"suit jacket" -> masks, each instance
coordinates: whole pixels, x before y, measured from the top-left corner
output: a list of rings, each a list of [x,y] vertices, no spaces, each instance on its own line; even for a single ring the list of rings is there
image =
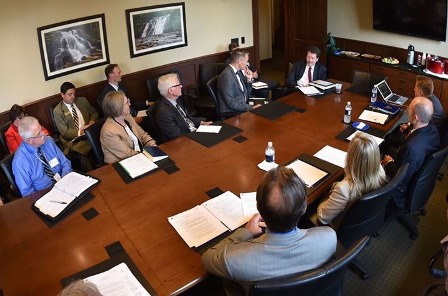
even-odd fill
[[[241,71],[237,71],[243,85],[244,91],[241,90],[239,82],[233,69],[229,64],[219,76],[218,81],[217,88],[220,105],[221,112],[244,112],[252,109],[253,107],[247,103],[250,94],[252,89],[252,83],[247,82],[247,79],[242,75]]]
[[[72,114],[65,104],[61,100],[56,106],[53,111],[54,120],[56,124],[57,129],[60,134],[59,137],[61,142],[63,146],[63,150],[64,154],[68,154],[69,150],[73,150],[85,155],[92,149],[89,144],[86,140],[82,140],[73,142],[70,142],[78,136],[78,130],[76,129]],[[90,104],[84,97],[77,97],[74,102],[76,106],[80,111],[86,124],[87,124],[91,121],[96,121],[98,118],[98,113]]]
[[[268,230],[262,235],[256,238],[245,228],[238,229],[232,234],[213,247],[206,251],[202,256],[202,262],[206,270],[221,277],[237,281],[247,290],[252,282],[296,273],[316,268],[327,262],[335,252],[337,240],[335,231],[328,226],[305,229],[297,229],[293,232],[285,234],[273,233]]]
[[[393,177],[401,166],[406,163],[409,163],[407,172],[403,180],[393,192],[393,199],[397,207],[402,208],[406,207],[406,191],[408,184],[413,181],[415,175],[420,169],[428,157],[440,149],[440,137],[437,129],[434,125],[430,124],[426,126],[415,130],[411,133],[403,144],[398,148],[397,155],[394,162],[389,162],[385,168],[387,176]]]
[[[118,86],[120,91],[122,91],[126,96],[126,97],[130,99],[131,105],[131,113],[132,117],[137,115],[137,110],[143,110],[147,108],[146,103],[146,101],[142,101],[134,100],[133,99],[129,97],[129,93],[126,87],[121,83],[119,83]],[[115,91],[115,88],[107,82],[101,94],[97,97],[97,102],[101,111],[103,112],[102,105],[102,103],[105,97],[109,92],[114,91]]]
[[[100,133],[100,138],[102,150],[104,154],[104,161],[107,163],[113,163],[138,153],[140,152],[134,150],[134,144],[122,125],[114,120],[113,118],[108,117],[103,126]],[[155,141],[137,124],[131,115],[127,115],[124,119],[128,122],[131,129],[140,142],[141,146],[150,146],[155,145]]]
[[[286,84],[289,87],[294,87],[297,85],[297,81],[302,77],[305,71],[306,67],[306,62],[307,61],[303,60],[295,63],[292,68],[289,74],[287,79]],[[313,81],[316,80],[327,80],[327,68],[321,64],[316,62],[315,67],[313,73]]]
[[[169,100],[165,98],[161,98],[158,102],[155,108],[154,113],[154,118],[156,122],[160,132],[161,136],[163,142],[171,140],[181,136],[190,132],[189,126],[185,121],[182,116],[177,109]],[[189,116],[186,110],[185,106],[180,98],[178,98],[177,102],[183,110],[187,113],[187,117],[192,120],[197,128],[200,124],[201,120],[193,116]]]

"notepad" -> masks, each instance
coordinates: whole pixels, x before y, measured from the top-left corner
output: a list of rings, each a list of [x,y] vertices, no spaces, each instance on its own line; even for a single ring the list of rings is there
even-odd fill
[[[209,125],[200,125],[196,131],[196,132],[211,133],[219,133],[222,127],[223,126]]]
[[[302,93],[308,96],[320,94],[324,94],[321,92],[313,86],[296,86]]]
[[[311,188],[320,180],[325,177],[328,173],[313,166],[305,162],[298,159],[291,163],[292,164],[287,165],[287,167],[293,169],[297,176],[299,176],[306,185],[307,187]]]
[[[366,110],[365,109],[357,119],[364,120],[376,123],[383,124],[388,120],[389,116],[389,115],[377,112]]]
[[[319,88],[325,90],[335,87],[335,85],[334,83],[322,80],[316,80],[309,83],[311,85]]]
[[[158,168],[158,166],[147,157],[146,157],[144,153],[139,153],[137,154],[132,156],[118,162],[123,169],[128,173],[131,178],[135,178],[144,174],[150,171]]]
[[[347,152],[337,149],[328,145],[324,147],[316,153],[313,155],[316,157],[333,164],[342,168],[346,167],[345,166]]]

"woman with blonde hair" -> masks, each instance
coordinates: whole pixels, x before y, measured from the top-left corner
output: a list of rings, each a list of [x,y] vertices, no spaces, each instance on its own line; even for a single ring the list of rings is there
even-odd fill
[[[320,204],[317,211],[317,215],[320,222],[324,224],[329,224],[339,215],[346,210],[358,199],[364,194],[379,188],[385,184],[386,180],[385,172],[381,164],[381,158],[378,145],[372,136],[365,133],[358,132],[353,138],[350,143],[346,158],[346,164],[344,170],[345,176],[342,181],[334,183],[330,194],[329,198]]]
[[[156,143],[149,134],[148,134],[138,125],[130,114],[130,101],[125,95],[125,94],[119,91],[114,91],[107,94],[102,103],[103,110],[106,116],[108,116],[101,130],[100,137],[101,144],[104,155],[104,162],[109,163],[113,163],[136,154],[142,151],[142,147],[149,146],[155,146]]]

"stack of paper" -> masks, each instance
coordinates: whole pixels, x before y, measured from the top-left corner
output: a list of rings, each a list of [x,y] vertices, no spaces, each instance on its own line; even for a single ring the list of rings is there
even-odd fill
[[[325,90],[335,87],[335,85],[334,83],[322,80],[316,80],[309,83],[311,85],[319,88]]]
[[[296,86],[302,93],[308,96],[316,95],[320,94],[324,94],[321,92],[313,86]]]
[[[257,89],[261,89],[266,88],[269,86],[266,83],[260,81],[252,83],[252,88]]]
[[[300,160],[297,160],[286,166],[289,168],[293,169],[295,173],[299,176],[306,185],[307,187],[311,188],[320,180],[325,177],[328,173],[317,168],[307,163]]]
[[[209,133],[219,133],[222,127],[223,126],[209,125],[200,125],[196,131],[196,132]]]
[[[119,161],[119,163],[128,174],[133,178],[135,178],[159,167],[147,157],[146,157],[144,153],[139,153],[135,155],[134,155],[123,160]]]

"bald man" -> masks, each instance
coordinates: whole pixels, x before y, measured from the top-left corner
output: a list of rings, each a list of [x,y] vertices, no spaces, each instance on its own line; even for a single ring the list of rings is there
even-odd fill
[[[438,130],[433,124],[430,124],[434,110],[432,102],[428,98],[422,97],[415,97],[412,101],[409,107],[409,121],[413,127],[404,143],[399,147],[395,156],[385,155],[382,163],[388,176],[393,177],[402,164],[409,163],[409,166],[406,175],[393,194],[393,200],[397,208],[405,208],[406,204],[406,192],[407,187],[413,180],[427,158],[434,153],[440,150],[440,138]]]

